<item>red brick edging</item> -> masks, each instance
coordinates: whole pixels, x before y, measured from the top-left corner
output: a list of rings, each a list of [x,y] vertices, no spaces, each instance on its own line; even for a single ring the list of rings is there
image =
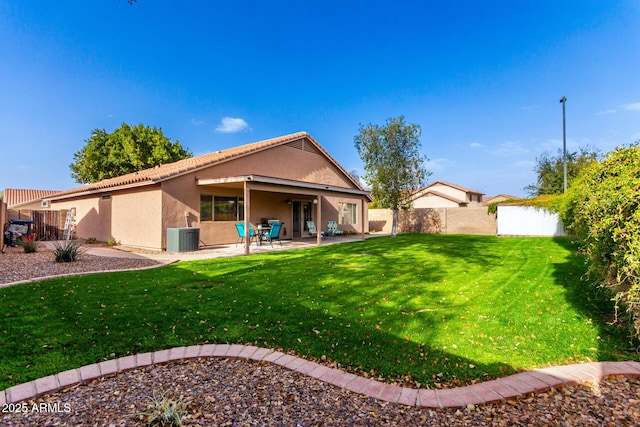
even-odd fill
[[[0,392],[0,406],[10,403],[15,403],[120,372],[168,362],[203,357],[223,357],[268,362],[336,386],[379,400],[411,406],[430,408],[461,408],[509,399],[558,386],[571,386],[586,382],[596,383],[611,375],[622,375],[630,377],[640,377],[640,362],[596,362],[544,368],[520,373],[504,378],[452,389],[415,389],[388,384],[362,377],[274,350],[260,347],[235,344],[209,344],[174,348],[124,357],[81,367],[14,386]]]

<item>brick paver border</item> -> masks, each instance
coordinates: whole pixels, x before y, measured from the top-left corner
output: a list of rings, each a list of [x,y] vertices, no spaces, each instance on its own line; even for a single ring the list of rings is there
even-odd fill
[[[507,377],[452,389],[415,389],[388,384],[359,376],[271,349],[235,344],[210,344],[174,348],[127,356],[81,367],[14,386],[0,392],[0,406],[35,398],[40,395],[51,393],[96,379],[121,372],[168,362],[195,358],[214,357],[242,359],[274,364],[333,385],[379,400],[411,406],[430,408],[459,408],[506,400],[560,386],[571,386],[583,383],[596,383],[609,376],[620,375],[631,377],[640,377],[640,362],[596,362],[544,368],[520,373]]]

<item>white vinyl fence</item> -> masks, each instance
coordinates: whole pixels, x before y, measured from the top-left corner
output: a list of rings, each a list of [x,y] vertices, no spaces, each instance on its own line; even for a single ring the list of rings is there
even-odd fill
[[[566,236],[567,234],[561,222],[557,213],[553,213],[541,208],[522,206],[497,206],[497,235],[504,235],[527,236]]]

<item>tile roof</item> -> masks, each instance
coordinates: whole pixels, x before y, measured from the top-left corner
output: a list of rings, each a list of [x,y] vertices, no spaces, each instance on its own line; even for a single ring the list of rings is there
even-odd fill
[[[8,208],[26,204],[60,193],[60,191],[54,190],[41,190],[19,189],[8,188],[4,190],[4,198]]]
[[[62,192],[56,195],[58,199],[68,196],[98,192],[102,190],[123,187],[145,185],[156,183],[217,164],[280,145],[286,144],[299,139],[305,138],[310,141],[354,183],[358,188],[362,189],[359,183],[355,180],[351,176],[318,142],[305,132],[299,132],[291,134],[227,149],[221,150],[198,156],[188,158],[172,163],[166,164],[89,184]]]
[[[478,191],[474,190],[455,184],[439,180],[432,183],[423,188],[427,189],[437,184],[439,184],[451,187],[467,193],[481,194],[485,194]]]

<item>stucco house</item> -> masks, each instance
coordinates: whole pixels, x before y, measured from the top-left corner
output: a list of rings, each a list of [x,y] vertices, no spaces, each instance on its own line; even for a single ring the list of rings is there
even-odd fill
[[[412,196],[412,208],[443,208],[466,207],[479,207],[483,205],[483,193],[455,184],[442,181],[436,181],[419,190]]]
[[[519,197],[506,194],[499,194],[499,195],[487,197],[483,197],[483,202],[486,206],[487,205],[494,203],[498,203],[503,202],[507,200],[517,200],[521,198]]]
[[[56,190],[42,190],[6,188],[4,191],[4,199],[6,203],[10,218],[16,218],[20,217],[20,211],[30,212],[31,210],[38,209],[49,208],[43,200],[47,200],[47,198],[60,192]]]
[[[309,237],[306,221],[314,221],[319,228],[326,229],[327,220],[337,221],[341,229],[363,234],[368,231],[368,204],[371,200],[369,193],[313,138],[304,131],[198,156],[86,185],[52,195],[42,201],[52,210],[75,210],[75,235],[80,238],[92,237],[105,241],[112,237],[122,244],[135,247],[163,250],[167,249],[167,228],[194,227],[199,229],[200,246],[212,246],[236,242],[238,238],[235,223],[258,224],[266,220],[276,219],[284,223],[281,233],[282,240]],[[244,252],[249,252],[249,245],[247,241]]]

